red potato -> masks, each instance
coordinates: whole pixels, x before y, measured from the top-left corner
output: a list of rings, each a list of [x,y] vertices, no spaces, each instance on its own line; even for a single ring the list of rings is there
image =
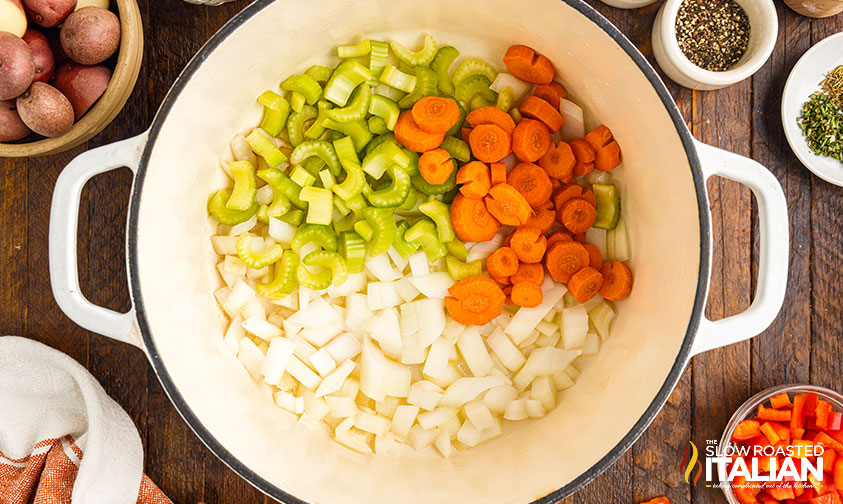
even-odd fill
[[[17,97],[29,87],[35,75],[35,62],[32,50],[22,39],[8,32],[0,32],[0,100],[7,100]]]
[[[26,12],[31,20],[37,25],[48,28],[57,26],[63,22],[71,12],[73,12],[76,6],[76,0],[23,0]]]
[[[120,22],[116,15],[108,10],[96,7],[85,7],[68,16],[61,28],[60,37],[62,47],[69,57],[78,63],[89,65],[98,64],[110,57],[117,50],[120,40]]]
[[[67,97],[73,107],[76,121],[104,94],[113,73],[109,69],[101,65],[89,66],[72,63],[65,63],[60,66],[56,72],[54,86]]]
[[[17,111],[15,100],[0,101],[0,142],[11,142],[22,139],[28,136],[31,132],[20,117]]]
[[[39,31],[31,28],[24,34],[23,39],[29,46],[33,53],[35,65],[35,72],[34,81],[43,82],[47,82],[52,78],[55,67],[55,60],[48,41],[45,35]]]
[[[68,99],[54,87],[40,82],[34,82],[28,90],[16,99],[17,111],[24,123],[34,132],[47,137],[54,137],[62,135],[71,129],[74,121],[73,107]]]
[[[0,31],[8,32],[19,37],[23,36],[26,31],[28,23],[23,5],[21,4],[20,0],[0,0]]]

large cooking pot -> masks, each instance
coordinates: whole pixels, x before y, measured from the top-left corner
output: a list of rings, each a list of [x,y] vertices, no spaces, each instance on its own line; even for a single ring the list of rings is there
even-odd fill
[[[783,302],[788,264],[788,219],[785,199],[776,178],[757,162],[695,142],[663,83],[636,48],[612,25],[581,0],[531,0],[528,4],[506,0],[431,0],[423,2],[383,0],[299,2],[292,0],[257,0],[232,19],[199,51],[176,81],[147,133],[84,153],[69,164],[58,179],[53,199],[49,240],[52,287],[58,304],[73,321],[92,331],[139,347],[145,352],[172,402],[202,441],[238,474],[266,493],[282,501],[323,503],[398,502],[522,503],[555,501],[582,487],[627,450],[660,410],[693,354],[755,336],[770,324]],[[306,430],[274,405],[223,345],[224,321],[211,294],[220,283],[209,238],[215,227],[206,214],[206,199],[226,183],[216,157],[226,147],[234,129],[258,123],[261,112],[254,97],[288,75],[334,58],[334,47],[363,37],[398,38],[412,44],[423,30],[463,51],[498,63],[509,44],[528,44],[552,59],[574,100],[585,105],[587,127],[606,122],[624,148],[624,164],[616,172],[623,187],[623,212],[628,223],[636,283],[631,296],[620,304],[613,336],[584,367],[576,386],[562,394],[558,407],[544,419],[507,425],[504,436],[446,460],[431,451],[397,457],[360,455],[334,443],[325,432]],[[77,216],[81,188],[91,176],[126,165],[134,171],[126,248],[133,310],[121,314],[93,305],[81,295],[77,273]],[[710,274],[711,228],[705,181],[715,174],[749,185],[757,197],[761,248],[755,301],[746,312],[713,323],[703,316]]]

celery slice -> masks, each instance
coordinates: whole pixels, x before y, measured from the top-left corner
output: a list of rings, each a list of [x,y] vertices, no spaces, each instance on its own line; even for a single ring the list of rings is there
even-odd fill
[[[315,224],[328,225],[331,223],[333,214],[333,193],[328,189],[311,186],[301,188],[300,198],[308,203],[308,212],[306,218],[306,222],[310,224]]]
[[[447,94],[454,94],[454,87],[449,72],[451,66],[460,53],[457,49],[451,46],[444,46],[439,49],[430,64],[430,68],[434,71],[437,77],[437,83],[440,90]]]
[[[293,226],[300,226],[303,220],[304,216],[304,212],[301,210],[293,210],[286,213],[278,219],[282,221]]]
[[[466,263],[449,254],[446,258],[446,264],[447,270],[452,279],[458,282],[464,279],[476,276],[480,276],[482,273],[482,261],[478,260]]]
[[[319,253],[317,252],[313,252],[301,260],[296,272],[296,277],[299,284],[304,287],[315,290],[320,290],[328,288],[331,284],[333,273],[330,269],[323,269],[317,273],[313,273],[306,267],[305,262],[309,256]]]
[[[388,130],[393,131],[400,113],[400,109],[398,104],[394,101],[386,97],[379,95],[374,95],[370,100],[368,112],[383,119]]]
[[[361,57],[370,53],[371,49],[371,40],[365,39],[353,45],[339,46],[337,49],[338,58],[346,58]]]
[[[392,182],[385,188],[374,191],[365,187],[363,193],[366,197],[372,206],[382,208],[390,208],[397,207],[403,203],[407,196],[411,185],[410,177],[403,169],[396,165],[388,167],[387,172]]]
[[[288,135],[290,143],[293,147],[297,147],[303,140],[303,128],[306,121],[317,118],[318,114],[316,107],[304,106],[301,110],[290,115],[287,125]]]
[[[282,162],[286,161],[287,157],[265,136],[262,134],[260,129],[256,128],[246,137],[246,141],[254,153],[264,158],[271,168],[277,168]]]
[[[380,74],[387,62],[389,51],[389,45],[385,42],[372,40],[370,43],[369,68],[373,75],[380,75]]]
[[[485,98],[482,94],[476,94],[471,100],[469,108],[473,111],[484,107],[490,106],[494,103]]]
[[[401,44],[393,40],[389,42],[390,48],[397,58],[402,62],[410,66],[426,66],[430,64],[436,54],[438,46],[433,36],[429,34],[424,34],[424,38],[423,47],[419,51],[413,52]]]
[[[418,194],[416,190],[411,185],[408,189],[407,195],[403,202],[396,209],[397,211],[404,212],[408,212],[414,209],[418,200]]]
[[[460,64],[454,73],[453,80],[453,84],[457,86],[466,79],[475,75],[484,75],[490,82],[493,82],[497,76],[498,72],[488,63],[482,60],[475,58],[469,58]]]
[[[267,217],[279,217],[289,211],[291,206],[291,201],[284,193],[274,186],[273,186],[273,201],[267,208],[265,213]]]
[[[321,246],[324,250],[332,251],[336,251],[338,246],[336,233],[332,228],[326,225],[310,224],[306,223],[298,227],[291,242],[291,247],[293,251],[298,252],[306,243],[314,242]]]
[[[387,64],[384,68],[379,80],[383,83],[393,88],[409,93],[414,89],[416,82],[416,76],[402,72],[392,65]]]
[[[453,98],[458,107],[459,113],[460,113],[459,118],[451,129],[449,129],[446,133],[447,136],[455,136],[461,133],[461,129],[465,121],[465,119],[468,113],[465,108],[460,101],[455,98],[451,97]]]
[[[323,126],[330,129],[338,131],[346,135],[352,139],[355,148],[359,153],[369,142],[373,136],[368,127],[367,122],[363,119],[341,123],[334,121],[327,117],[323,122]]]
[[[322,251],[316,251],[307,255],[303,261],[306,266],[316,266],[324,268],[331,273],[331,285],[338,286],[345,282],[348,276],[348,268],[345,260],[338,252]]]
[[[301,186],[292,181],[287,175],[278,169],[271,168],[257,171],[257,176],[269,184],[289,199],[291,203],[300,209],[305,209],[308,204],[299,198]]]
[[[301,113],[303,109],[306,105],[306,101],[305,97],[300,93],[295,91],[291,93],[290,101],[291,107],[294,112]]]
[[[387,126],[385,122],[381,117],[375,116],[370,116],[367,121],[369,129],[373,134],[378,135],[382,135],[387,133],[390,131]]]
[[[417,243],[409,243],[404,238],[404,234],[409,227],[409,223],[405,220],[402,220],[397,226],[397,232],[393,240],[393,246],[402,258],[407,259],[420,247]]]
[[[467,250],[464,243],[459,240],[455,238],[455,239],[447,243],[446,246],[448,253],[461,261],[466,261],[467,257]]]
[[[333,71],[333,68],[321,65],[313,65],[304,73],[311,77],[318,82],[324,82],[328,80]]]
[[[436,225],[440,243],[448,243],[456,238],[453,228],[450,221],[450,211],[449,206],[437,200],[432,200],[419,205],[419,210],[424,214],[433,220]]]
[[[291,162],[295,165],[301,164],[307,159],[314,156],[322,160],[328,167],[332,174],[338,176],[342,170],[338,157],[331,142],[321,140],[316,141],[307,141],[297,145],[291,154],[290,158]]]
[[[349,200],[362,191],[365,185],[365,178],[351,138],[349,137],[344,137],[334,142],[335,152],[341,165],[344,169],[346,174],[345,179],[331,188],[335,194],[345,201]]]
[[[451,175],[445,183],[437,185],[431,184],[424,179],[421,175],[415,175],[411,177],[412,185],[418,190],[429,195],[435,195],[444,194],[450,191],[456,187],[456,174],[458,170],[453,170]]]
[[[363,119],[368,111],[372,97],[372,92],[371,87],[367,84],[363,83],[357,87],[352,95],[350,103],[346,107],[333,109],[325,111],[325,116],[337,122],[341,123]]]
[[[326,189],[331,190],[336,183],[335,179],[332,173],[328,169],[324,169],[319,172],[318,177],[322,185]]]
[[[318,114],[316,119],[304,133],[304,137],[311,139],[317,139],[321,137],[325,131],[326,128],[324,127],[323,122],[327,117],[328,111],[333,108],[333,105],[329,102],[325,100],[319,100],[317,107]]]
[[[276,137],[280,135],[286,125],[290,110],[290,104],[284,97],[270,90],[267,90],[259,96],[257,101],[264,106],[264,115],[260,127],[272,137]]]
[[[360,161],[357,155],[352,139],[346,136],[333,141],[333,145],[335,153],[341,166],[347,170],[348,170],[349,166],[360,166]]]
[[[437,78],[435,72],[425,67],[419,66],[415,68],[416,74],[416,83],[412,91],[398,102],[399,108],[411,108],[417,101],[426,96],[436,95],[437,89]]]
[[[295,166],[290,173],[290,179],[296,184],[302,188],[306,187],[311,186],[316,182],[316,178],[303,167],[301,166]],[[299,195],[300,199],[302,197]]]
[[[614,185],[604,184],[593,184],[592,190],[597,201],[597,215],[593,226],[597,228],[611,230],[616,227],[620,216],[620,197],[619,192]]]
[[[427,219],[422,219],[414,224],[404,232],[404,239],[408,242],[418,244],[424,250],[429,262],[434,262],[445,256],[447,252],[446,247],[440,242],[435,224],[431,221]]]
[[[318,176],[319,173],[327,164],[318,157],[314,156],[306,159],[301,165],[307,172],[314,176]]]
[[[517,124],[518,123],[523,119],[523,117],[517,107],[514,107],[509,110],[509,113]]]
[[[348,59],[340,63],[336,68],[325,86],[324,95],[326,99],[339,106],[344,107],[346,104],[353,90],[360,84],[372,79],[372,75],[370,70],[355,60]]]
[[[439,147],[449,153],[452,158],[464,163],[469,161],[471,157],[470,147],[467,142],[464,141],[452,136],[446,135]]]
[[[350,273],[357,273],[363,270],[366,252],[366,241],[360,235],[353,231],[345,231],[340,234],[338,251],[345,260]]]
[[[504,112],[508,112],[512,105],[514,100],[515,94],[511,86],[507,86],[498,94],[497,99],[495,106]]]
[[[296,273],[299,263],[299,258],[297,254],[291,250],[285,250],[282,255],[280,261],[274,264],[274,278],[270,283],[264,284],[259,284],[256,289],[259,295],[271,299],[278,299],[286,296],[293,292],[297,286],[296,277]]]
[[[234,181],[233,189],[231,195],[226,203],[226,207],[230,210],[242,211],[251,208],[255,201],[255,197],[257,189],[257,183],[254,166],[249,161],[235,161],[227,164],[231,171]]]
[[[420,154],[405,148],[403,148],[404,153],[409,157],[409,163],[405,170],[411,177],[419,174],[418,162],[420,157]]]
[[[392,141],[384,141],[366,155],[363,161],[363,171],[378,180],[390,166],[397,165],[403,169],[408,167],[410,163],[409,157],[402,148]]]
[[[309,75],[305,74],[291,76],[281,83],[281,89],[286,91],[297,92],[303,95],[308,105],[313,105],[322,97],[323,91],[316,79]]]
[[[260,251],[253,250],[251,246],[253,238],[252,233],[244,233],[238,237],[235,245],[238,257],[249,267],[255,269],[260,269],[278,261],[282,257],[283,251],[283,247],[277,243]]]
[[[349,209],[356,213],[360,213],[367,205],[367,203],[362,194],[363,193],[359,193],[348,199],[344,200]]]
[[[222,190],[218,192],[209,200],[208,207],[209,214],[221,224],[231,226],[244,222],[250,219],[258,210],[259,205],[255,202],[246,210],[232,210],[227,208],[226,204],[229,198],[230,190]]]
[[[374,230],[372,226],[365,220],[361,220],[354,223],[353,227],[354,231],[366,241],[371,241],[374,235]]]
[[[477,74],[465,79],[455,86],[455,97],[464,103],[469,104],[476,95],[480,95],[489,102],[495,101],[497,95],[490,89],[491,81],[484,75]]]
[[[373,235],[370,244],[369,255],[373,257],[386,252],[390,247],[397,232],[397,228],[392,213],[391,209],[367,207],[363,209],[363,215],[366,220],[373,230]]]

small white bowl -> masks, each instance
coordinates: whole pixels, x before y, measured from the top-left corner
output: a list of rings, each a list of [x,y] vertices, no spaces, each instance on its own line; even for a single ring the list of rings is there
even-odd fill
[[[794,67],[789,76],[783,92],[781,114],[783,126],[788,143],[803,165],[816,175],[826,181],[839,186],[843,186],[843,163],[835,159],[816,155],[811,151],[797,122],[803,106],[811,94],[820,90],[820,85],[826,73],[843,63],[843,32],[827,38],[816,44],[804,54]]]
[[[746,52],[734,67],[729,70],[717,72],[705,70],[691,62],[681,51],[676,36],[676,19],[682,0],[667,0],[660,9],[654,23],[652,34],[652,46],[655,57],[665,74],[678,84],[688,88],[703,90],[712,90],[728,86],[748,78],[760,68],[772,53],[778,33],[778,22],[776,10],[772,0],[735,0],[744,10],[749,18],[750,28],[750,38]]]
[[[600,0],[604,3],[611,6],[622,9],[635,9],[643,7],[654,3],[659,0]]]

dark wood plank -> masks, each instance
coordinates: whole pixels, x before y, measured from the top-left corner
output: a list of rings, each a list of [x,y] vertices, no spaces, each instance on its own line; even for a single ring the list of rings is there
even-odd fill
[[[5,286],[0,291],[0,334],[25,336],[27,321],[26,305],[20,301],[25,300],[27,291],[28,249],[28,187],[26,183],[29,164],[27,159],[7,159],[1,159],[0,189],[0,285]]]

